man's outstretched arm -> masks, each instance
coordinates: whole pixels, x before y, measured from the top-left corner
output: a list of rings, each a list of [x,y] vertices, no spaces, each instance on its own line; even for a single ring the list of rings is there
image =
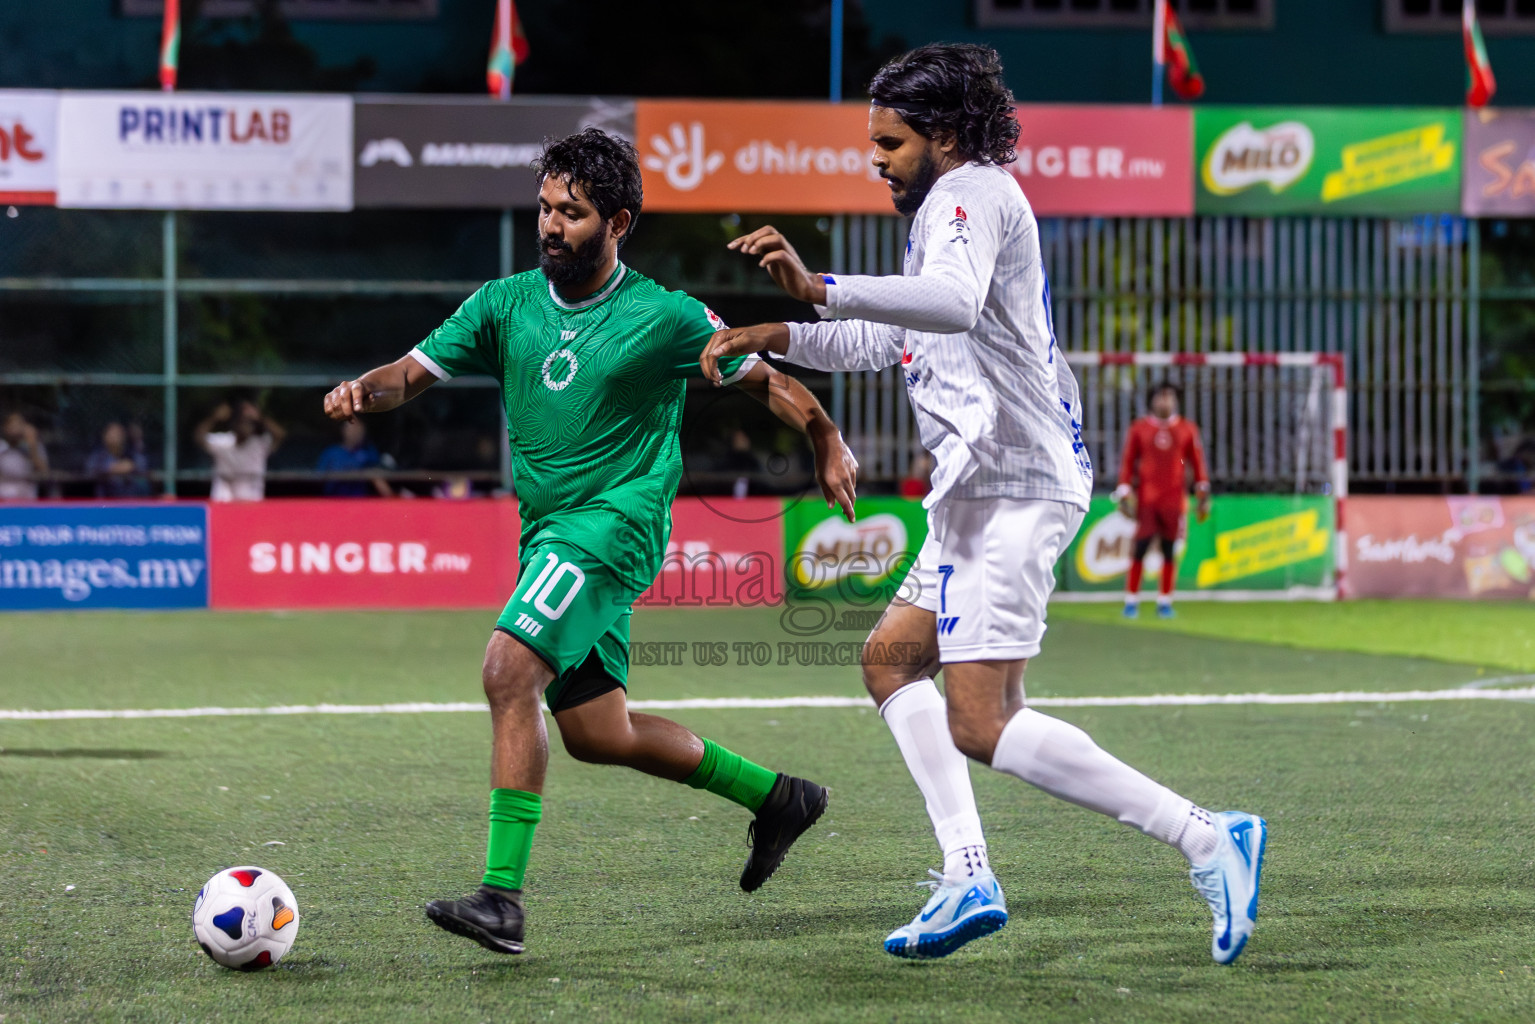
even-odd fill
[[[865,320],[933,333],[961,333],[973,329],[980,316],[999,252],[1003,213],[983,197],[977,196],[968,213],[958,205],[952,220],[933,220],[925,240],[926,260],[920,274],[882,276],[817,274],[810,272],[786,238],[775,228],[768,225],[729,243],[728,248],[760,258],[759,263],[790,296],[815,304],[822,316]]]
[[[759,361],[735,384],[763,403],[783,422],[805,435],[814,449],[816,477],[829,508],[840,507],[846,519],[851,523],[856,519],[854,507],[858,462],[844,442],[839,430],[812,393],[799,381]]]
[[[794,363],[823,371],[875,370],[896,364],[902,357],[906,334],[902,328],[859,320],[809,323],[770,323],[716,332],[706,347],[700,362],[705,377],[717,384],[723,383],[717,368],[718,361],[733,355],[765,351],[785,356]]]
[[[439,380],[415,355],[408,354],[400,359],[370,371],[354,380],[340,382],[324,399],[324,412],[333,420],[354,421],[359,414],[384,412],[394,409],[417,396]]]

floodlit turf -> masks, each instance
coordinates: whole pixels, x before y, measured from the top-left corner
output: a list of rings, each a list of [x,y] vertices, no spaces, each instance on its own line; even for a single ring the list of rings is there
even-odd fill
[[[734,888],[745,849],[746,814],[704,792],[569,760],[557,743],[528,886],[529,954],[501,958],[430,927],[419,909],[426,899],[468,891],[483,855],[488,723],[478,714],[0,723],[0,1017],[19,1021],[866,1021],[1527,1021],[1535,1019],[1535,767],[1529,752],[1535,705],[1515,703],[1374,704],[1063,710],[1119,755],[1204,803],[1264,812],[1272,831],[1259,931],[1235,968],[1210,963],[1208,918],[1174,853],[1127,829],[978,768],[975,784],[1014,919],[1003,931],[939,963],[901,962],[882,953],[880,940],[922,905],[917,882],[937,859],[918,796],[873,709],[684,711],[673,717],[753,758],[831,785],[831,808],[763,890],[749,897]],[[129,707],[477,699],[477,673],[490,613],[0,616],[0,708]],[[1157,626],[1085,621],[1074,610],[1058,617],[1028,683],[1033,694],[1439,689],[1482,678],[1506,662],[1459,649],[1461,663],[1212,639]],[[773,644],[775,665],[636,669],[636,697],[857,694],[856,670],[776,664],[783,633],[770,612],[639,612],[636,639]],[[193,944],[187,917],[198,885],[218,867],[250,861],[280,872],[294,888],[304,918],[294,951],[272,971],[244,976],[215,967]],[[1311,606],[1265,607],[1272,638],[1305,646]],[[1388,649],[1415,649],[1422,620],[1380,614],[1370,628],[1398,631]],[[1179,631],[1228,609],[1186,606]]]
[[[1301,603],[1285,606],[1269,603],[1184,602],[1177,607],[1178,616],[1170,621],[1156,619],[1153,594],[1144,596],[1142,615],[1133,625],[1169,632],[1320,649],[1402,655],[1470,663],[1535,674],[1535,605],[1524,601],[1486,602],[1440,600],[1404,601],[1362,600],[1337,603]],[[1053,619],[1101,623],[1120,621],[1120,604],[1055,604],[1050,611]]]

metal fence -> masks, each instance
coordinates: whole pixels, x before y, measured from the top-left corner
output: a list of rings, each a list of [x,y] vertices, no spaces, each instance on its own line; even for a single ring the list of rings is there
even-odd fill
[[[1042,220],[1040,233],[1060,345],[1067,350],[1210,352],[1341,351],[1348,361],[1351,477],[1359,483],[1477,487],[1479,236],[1476,222],[1457,218],[1383,219],[1072,219]],[[0,385],[119,388],[159,394],[165,490],[207,474],[184,467],[179,404],[186,389],[242,385],[276,388],[323,388],[335,382],[331,373],[307,372],[291,363],[225,373],[182,364],[188,329],[177,320],[189,297],[230,296],[332,303],[413,296],[455,302],[482,282],[470,279],[318,277],[188,270],[187,238],[178,239],[178,215],[159,216],[158,260],[138,259],[134,273],[81,272],[80,245],[56,245],[68,277],[44,262],[21,273],[13,263],[0,270],[0,299],[32,296],[43,303],[134,301],[141,320],[158,305],[160,352],[135,355],[137,369],[3,368],[14,360],[0,359]],[[1239,435],[1211,439],[1234,454],[1213,466],[1218,484],[1234,488],[1281,488],[1294,480],[1285,448],[1301,420],[1296,389],[1260,375],[1224,381],[1196,374],[1188,381],[1187,410],[1206,430]],[[891,482],[908,474],[918,441],[897,369],[832,376],[831,411],[859,452],[866,480]],[[899,274],[906,240],[905,219],[892,216],[845,216],[828,224],[831,270],[844,273]],[[1089,390],[1085,432],[1099,467],[1113,466],[1124,429],[1144,405],[1150,370],[1126,367],[1102,378]],[[500,217],[499,273],[513,269],[512,219]],[[488,237],[470,272],[494,273]],[[509,485],[509,463],[503,452],[499,477]],[[467,380],[456,386],[487,386],[491,382]],[[73,211],[56,211],[62,226]]]
[[[1350,474],[1362,483],[1477,486],[1477,395],[1478,232],[1476,222],[1458,218],[1376,219],[1346,218],[1201,218],[1184,219],[1076,218],[1042,220],[1040,234],[1059,344],[1065,350],[1119,352],[1343,352],[1350,384]],[[1214,448],[1230,453],[1211,468],[1219,485],[1237,488],[1276,488],[1292,484],[1309,385],[1282,380],[1277,368],[1233,378],[1212,371],[1189,376],[1185,404],[1190,416],[1216,432]],[[904,475],[912,444],[908,412],[898,370],[851,374],[837,386],[837,415],[874,473]],[[1124,366],[1098,378],[1086,390],[1085,433],[1101,475],[1116,462],[1123,431],[1143,410],[1154,371]],[[835,226],[834,271],[898,273],[905,227],[898,218],[848,217]]]

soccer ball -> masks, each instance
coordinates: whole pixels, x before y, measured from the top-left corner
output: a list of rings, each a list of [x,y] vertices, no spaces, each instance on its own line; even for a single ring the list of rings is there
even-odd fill
[[[217,872],[200,890],[192,914],[193,931],[202,949],[218,964],[241,971],[259,970],[277,962],[292,947],[299,925],[298,907],[292,891],[274,872],[246,865]]]

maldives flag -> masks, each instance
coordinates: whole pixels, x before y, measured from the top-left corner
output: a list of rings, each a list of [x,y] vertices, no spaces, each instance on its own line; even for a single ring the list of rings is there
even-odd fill
[[[180,17],[179,0],[164,0],[164,11],[159,66],[159,79],[163,89],[167,91],[174,90],[176,86],[179,61],[180,28]]]
[[[1157,0],[1154,18],[1153,58],[1159,73],[1166,66],[1169,84],[1179,97],[1186,100],[1196,99],[1204,93],[1204,80],[1199,71],[1186,36],[1168,0]]]
[[[1474,0],[1463,0],[1463,39],[1468,71],[1467,104],[1475,109],[1485,106],[1496,92],[1496,81],[1485,48],[1476,13]]]
[[[529,53],[529,47],[512,0],[497,0],[496,20],[487,68],[487,83],[490,94],[504,99],[510,96],[516,65],[526,60]]]

